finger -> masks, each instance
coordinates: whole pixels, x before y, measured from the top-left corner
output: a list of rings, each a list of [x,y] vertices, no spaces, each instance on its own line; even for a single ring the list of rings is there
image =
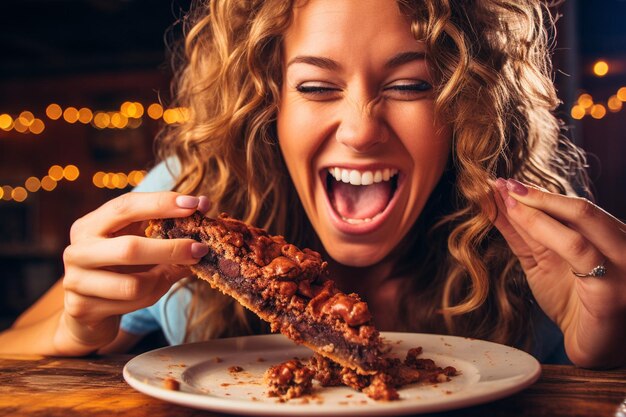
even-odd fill
[[[81,218],[73,225],[71,233],[73,241],[77,238],[91,236],[108,236],[131,223],[158,218],[181,217],[189,216],[199,209],[207,209],[210,205],[206,196],[198,197],[172,192],[159,192],[153,193],[131,192],[122,195],[104,204],[94,211]]]
[[[517,201],[509,196],[505,202],[510,219],[518,231],[523,229],[531,239],[551,250],[557,254],[569,264],[575,271],[589,271],[595,266],[604,261],[604,257],[596,247],[579,232],[570,228],[541,211]]]
[[[66,291],[70,291],[83,296],[94,297],[111,300],[130,301],[141,299],[147,295],[152,293],[157,283],[157,279],[151,279],[133,274],[122,274],[105,270],[86,270],[79,268],[74,268],[65,275],[63,282],[63,286]]]
[[[137,280],[148,281],[152,280],[154,284],[151,289],[146,286],[138,293],[136,298],[127,299],[101,296],[91,289],[86,289],[85,293],[71,290],[65,291],[64,310],[74,318],[84,323],[97,322],[107,317],[125,314],[152,305],[168,291],[175,282],[189,275],[188,270],[185,275],[180,268],[165,268],[158,266],[149,272],[136,275]],[[95,277],[96,280],[108,278],[103,274]],[[73,281],[70,285],[80,285]],[[110,289],[102,287],[106,290]]]
[[[503,186],[497,182],[494,185],[494,197],[498,211],[494,224],[498,229],[509,245],[512,251],[518,258],[522,256],[531,256],[530,250],[527,243],[518,232],[509,220],[506,208],[503,201],[500,189]]]
[[[566,196],[549,192],[533,186],[526,185],[511,179],[506,182],[510,197],[528,206],[542,211],[554,218],[570,226],[588,239],[602,252],[611,258],[621,256],[620,252],[626,243],[626,225],[616,218],[588,200],[583,198]]]
[[[82,241],[78,244],[71,245],[64,251],[64,261],[66,265],[77,265],[83,268],[98,268],[107,266],[126,265],[180,264],[187,265],[197,263],[202,257],[208,253],[208,245],[191,239],[155,239],[130,235],[126,235],[112,238]]]

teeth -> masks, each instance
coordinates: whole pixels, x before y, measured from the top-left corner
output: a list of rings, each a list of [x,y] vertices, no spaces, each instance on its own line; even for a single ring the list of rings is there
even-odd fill
[[[372,218],[356,219],[347,218],[342,216],[342,220],[350,224],[356,224],[367,223],[372,221]]]
[[[338,181],[355,185],[370,185],[374,183],[379,183],[383,181],[388,181],[396,175],[398,174],[398,170],[387,168],[381,170],[369,171],[363,171],[343,169],[338,167],[328,168],[329,174]]]

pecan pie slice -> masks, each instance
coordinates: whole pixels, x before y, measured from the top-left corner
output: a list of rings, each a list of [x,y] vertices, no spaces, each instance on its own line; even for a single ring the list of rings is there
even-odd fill
[[[270,324],[272,331],[279,331],[291,339],[336,362],[361,374],[373,374],[381,367],[381,355],[386,348],[373,324],[367,304],[361,300],[357,294],[346,294],[337,289],[333,281],[328,278],[327,263],[323,261],[319,253],[306,248],[300,249],[289,243],[281,236],[270,235],[262,229],[251,226],[223,214],[216,218],[205,217],[198,212],[186,218],[152,220],[145,235],[156,238],[189,238],[206,243],[209,248],[209,253],[190,269],[200,278],[209,282],[211,286],[232,297]]]

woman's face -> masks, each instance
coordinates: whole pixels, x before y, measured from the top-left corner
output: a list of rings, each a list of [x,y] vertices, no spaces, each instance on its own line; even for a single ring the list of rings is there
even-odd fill
[[[377,263],[392,252],[415,222],[445,167],[450,146],[450,131],[435,124],[432,82],[423,53],[424,47],[412,37],[409,20],[403,16],[394,0],[312,0],[295,9],[293,23],[284,36],[283,85],[277,123],[280,147],[292,179],[309,218],[328,254],[343,265],[368,266]]]

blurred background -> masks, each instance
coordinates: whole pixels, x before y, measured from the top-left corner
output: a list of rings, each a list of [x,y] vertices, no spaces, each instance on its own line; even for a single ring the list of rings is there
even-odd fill
[[[189,7],[189,0],[7,0],[2,3],[2,23],[0,27],[0,329],[9,326],[15,318],[63,274],[61,254],[68,241],[69,229],[74,220],[137,184],[154,163],[153,138],[163,124],[184,122],[184,110],[168,107],[171,72],[166,44],[180,37],[180,27],[175,24]],[[563,103],[558,113],[568,127],[570,137],[589,153],[589,168],[597,201],[601,206],[621,219],[626,218],[626,107],[626,45],[626,0],[567,0],[556,9],[563,15],[559,20],[555,54],[555,80]]]

